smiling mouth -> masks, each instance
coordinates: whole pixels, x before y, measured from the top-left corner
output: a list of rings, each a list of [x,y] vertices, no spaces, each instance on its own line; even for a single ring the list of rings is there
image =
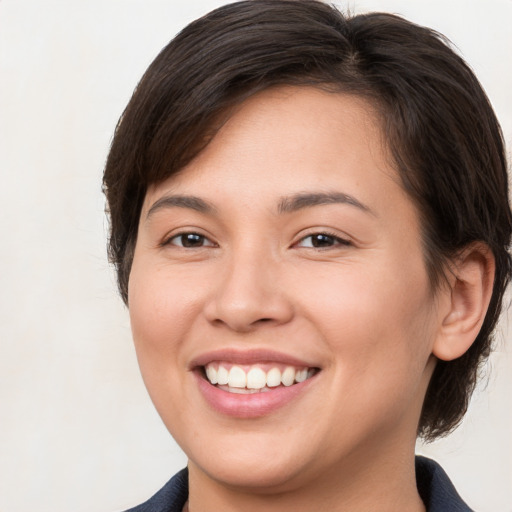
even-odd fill
[[[314,376],[319,370],[318,368],[298,367],[287,365],[267,363],[263,363],[252,365],[240,365],[224,362],[211,362],[203,367],[203,376],[209,383],[218,388],[230,393],[241,394],[250,394],[268,392],[281,387],[289,387],[307,380]]]

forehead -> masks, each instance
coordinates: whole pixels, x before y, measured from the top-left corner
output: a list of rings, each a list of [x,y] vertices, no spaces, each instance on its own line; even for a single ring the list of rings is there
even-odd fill
[[[379,163],[379,168],[391,176],[396,177],[381,126],[381,119],[375,107],[367,100],[355,95],[328,92],[314,87],[279,86],[267,89],[252,96],[236,107],[222,123],[210,142],[189,164],[168,178],[165,182],[182,183],[191,179],[199,179],[198,172],[214,156],[219,157],[223,148],[227,148],[223,159],[226,164],[233,165],[241,172],[245,163],[249,161],[262,168],[274,159],[287,160],[289,165],[280,169],[280,175],[294,166],[302,167],[314,159],[316,165],[323,163],[327,165],[332,158],[343,158],[342,165],[348,165],[351,160],[370,159]],[[152,184],[148,190],[150,196],[160,186]]]
[[[368,179],[368,171],[379,171],[394,182],[401,183],[392,163],[381,127],[381,119],[373,105],[359,96],[329,92],[311,87],[280,86],[264,90],[254,95],[236,107],[216,132],[209,144],[186,166],[163,182],[149,187],[146,197],[145,208],[167,188],[178,189],[215,183],[225,188],[236,179],[250,181],[257,177],[261,186],[274,182],[282,182],[286,179],[297,189],[314,186],[322,188],[332,175],[341,176],[349,167],[354,170],[353,177],[361,181]]]

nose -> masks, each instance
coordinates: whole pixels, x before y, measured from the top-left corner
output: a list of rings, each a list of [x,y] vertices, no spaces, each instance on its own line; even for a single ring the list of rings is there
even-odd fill
[[[270,257],[249,250],[249,253],[232,255],[218,276],[217,284],[211,298],[205,307],[205,314],[209,322],[218,326],[224,326],[236,332],[249,332],[263,325],[279,325],[287,323],[292,319],[294,312],[293,305],[288,293],[281,285],[279,264]]]

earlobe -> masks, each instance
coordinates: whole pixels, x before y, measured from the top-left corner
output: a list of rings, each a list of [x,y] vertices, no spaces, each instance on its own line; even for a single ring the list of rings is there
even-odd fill
[[[461,252],[454,261],[451,269],[452,275],[450,280],[449,289],[450,296],[444,311],[441,325],[433,347],[433,353],[437,358],[447,361],[453,360],[463,355],[470,347],[476,338],[484,321],[492,294],[495,270],[495,261],[492,252],[488,246],[480,241],[470,245]]]

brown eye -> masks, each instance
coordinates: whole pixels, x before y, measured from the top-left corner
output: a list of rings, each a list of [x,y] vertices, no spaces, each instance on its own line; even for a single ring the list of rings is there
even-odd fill
[[[298,247],[315,248],[326,248],[333,247],[341,245],[345,246],[350,245],[349,241],[327,233],[315,233],[305,237],[301,239],[297,245]]]
[[[195,233],[182,233],[171,238],[167,243],[173,245],[180,247],[187,248],[199,248],[207,246],[212,246],[214,245],[209,239],[202,235]]]

